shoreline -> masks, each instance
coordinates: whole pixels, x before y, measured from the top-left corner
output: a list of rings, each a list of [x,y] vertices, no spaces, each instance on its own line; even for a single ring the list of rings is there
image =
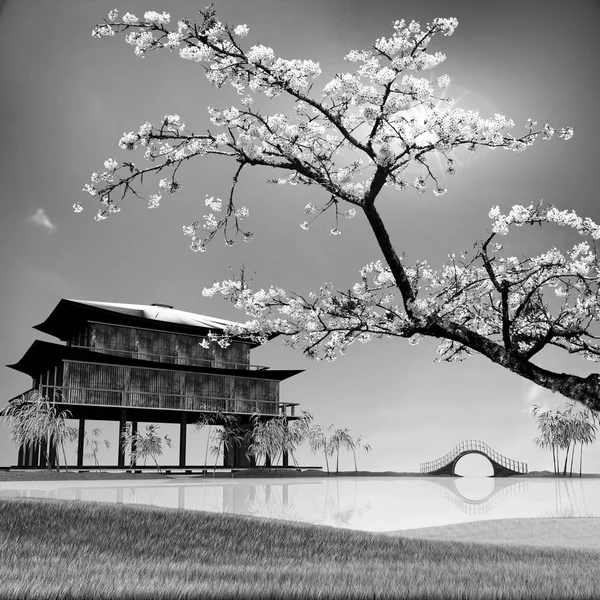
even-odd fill
[[[430,478],[434,477],[463,479],[461,475],[434,475],[417,473],[385,471],[381,472],[365,471],[346,471],[337,473],[327,473],[321,470],[309,469],[298,471],[294,469],[251,470],[228,472],[218,471],[214,476],[210,469],[205,476],[201,471],[189,473],[183,472],[166,472],[160,473],[153,471],[138,472],[89,470],[84,467],[66,471],[56,471],[45,469],[0,469],[0,482],[21,481],[81,481],[124,480],[148,480],[167,479],[174,480],[187,479],[200,480],[225,479],[275,479],[308,478],[330,479],[351,477],[372,478]],[[534,471],[527,474],[520,474],[507,477],[488,477],[492,479],[509,479],[547,478],[561,480],[571,480],[580,479],[579,475],[558,475],[548,471]],[[600,478],[600,474],[583,473],[581,479]]]

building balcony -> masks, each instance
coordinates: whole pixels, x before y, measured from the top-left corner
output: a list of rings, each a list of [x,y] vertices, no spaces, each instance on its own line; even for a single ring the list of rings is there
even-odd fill
[[[120,357],[157,362],[168,364],[183,365],[206,368],[215,368],[245,370],[264,371],[269,369],[269,367],[260,365],[253,365],[246,363],[232,362],[216,360],[198,359],[187,357],[147,353],[116,348],[98,348],[90,346],[76,345],[73,344],[69,347]]]
[[[52,386],[40,386],[39,391],[46,397],[58,403],[66,405],[88,405],[110,407],[120,407],[212,413],[221,412],[226,414],[249,415],[258,413],[265,416],[280,416],[295,417],[295,409],[296,403],[238,398],[208,397],[159,393],[152,393],[92,388],[75,388]]]

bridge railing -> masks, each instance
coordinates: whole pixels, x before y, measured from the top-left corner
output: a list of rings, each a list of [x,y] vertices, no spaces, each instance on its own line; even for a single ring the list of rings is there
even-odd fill
[[[468,451],[479,451],[486,455],[493,461],[506,468],[525,475],[528,471],[528,467],[526,463],[514,460],[501,455],[486,444],[478,440],[465,440],[459,444],[444,456],[433,461],[420,464],[420,473],[429,473],[437,470],[445,466],[462,453]]]

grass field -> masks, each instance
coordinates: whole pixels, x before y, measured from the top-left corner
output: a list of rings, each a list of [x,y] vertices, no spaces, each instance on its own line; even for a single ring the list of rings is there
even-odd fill
[[[600,518],[523,518],[511,519],[485,520],[465,523],[392,532],[387,535],[399,535],[410,538],[482,543],[483,544],[522,545],[550,548],[558,547],[576,549],[594,550],[600,553]]]
[[[0,500],[0,598],[192,598],[545,598],[600,598],[600,552],[596,550],[490,545],[462,542],[411,539],[256,518],[150,507],[28,499]],[[573,519],[560,519],[566,528]]]

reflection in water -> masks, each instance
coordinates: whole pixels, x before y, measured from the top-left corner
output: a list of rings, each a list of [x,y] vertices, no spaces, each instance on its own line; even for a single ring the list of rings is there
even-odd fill
[[[253,516],[332,525],[339,527],[348,527],[369,508],[368,504],[357,506],[357,483],[355,481],[351,495],[345,494],[340,498],[339,481],[295,481],[275,484],[270,479],[268,483],[261,484],[245,483],[224,488],[224,511],[239,514],[248,514]],[[312,485],[313,494],[307,489],[301,489],[308,485]],[[320,496],[324,486],[326,495],[323,501]],[[335,494],[331,493],[331,487],[335,487]],[[310,502],[305,502],[308,496]]]
[[[192,478],[187,480],[86,482],[85,487],[79,482],[0,482],[0,497],[45,497],[59,499],[149,505],[224,513],[234,513],[372,531],[389,531],[489,519],[540,517],[599,516],[597,508],[600,504],[600,479],[468,478],[408,477],[404,478],[382,477],[363,478],[357,477],[332,478],[207,480]]]
[[[579,486],[577,486],[577,480],[570,480],[572,479],[553,480],[555,493],[555,507],[552,509],[546,509],[538,516],[548,518],[563,518],[586,517],[600,517],[600,512],[590,512],[588,509],[581,479],[579,479]],[[597,503],[592,505],[598,507]]]
[[[460,509],[463,513],[473,516],[478,516],[489,512],[495,505],[508,497],[517,495],[528,490],[528,480],[505,478],[486,478],[439,478],[429,481],[442,488],[442,496]]]

